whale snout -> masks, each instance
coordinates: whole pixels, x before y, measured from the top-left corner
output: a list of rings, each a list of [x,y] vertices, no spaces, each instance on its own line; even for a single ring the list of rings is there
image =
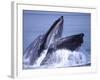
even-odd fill
[[[79,33],[81,34],[77,34],[76,37],[81,38],[85,37],[84,36],[84,33]]]
[[[83,37],[84,37],[84,33],[81,33],[76,36]]]
[[[63,19],[63,16],[61,16],[60,19]]]
[[[73,42],[71,43],[76,43],[82,45],[80,44],[84,42],[83,41],[84,34],[83,33],[79,33],[81,34],[74,35],[69,39]]]

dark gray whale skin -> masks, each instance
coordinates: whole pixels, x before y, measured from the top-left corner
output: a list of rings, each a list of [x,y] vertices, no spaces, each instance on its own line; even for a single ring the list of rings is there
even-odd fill
[[[53,41],[59,38],[61,38],[63,29],[63,25],[64,19],[63,21],[63,16],[61,16],[61,17],[57,19],[46,33],[37,37],[28,47],[27,49],[26,47],[26,49],[23,55],[24,55],[23,58],[23,60],[28,59],[29,59],[29,62],[27,62],[23,61],[23,64],[32,65],[33,65],[36,59],[40,56],[42,51],[48,48],[49,48],[50,44],[53,42],[55,42]]]
[[[53,43],[54,44],[51,44],[49,48],[45,58],[44,59],[41,63],[41,65],[42,65],[46,64],[44,65],[48,64],[47,61],[49,58],[51,54],[52,56],[52,52],[53,53],[57,50],[62,49],[66,49],[71,51],[75,51],[76,50],[82,45],[83,41],[84,34],[83,33],[79,33],[81,34],[78,34],[66,37],[62,38],[61,38]]]
[[[65,49],[63,48],[68,49],[72,51],[76,50],[79,46],[80,47],[83,42],[83,40],[84,34],[82,33],[74,35],[68,37],[62,38],[61,39],[57,41],[56,46],[57,49]]]

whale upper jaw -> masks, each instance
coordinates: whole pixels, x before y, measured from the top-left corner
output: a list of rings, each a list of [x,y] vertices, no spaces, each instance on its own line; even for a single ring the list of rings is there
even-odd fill
[[[51,43],[52,44],[56,39],[61,38],[63,30],[63,24],[64,20],[62,15],[61,17],[56,20],[52,25],[48,31],[46,33],[44,37],[44,41],[43,46],[45,49],[49,47]]]

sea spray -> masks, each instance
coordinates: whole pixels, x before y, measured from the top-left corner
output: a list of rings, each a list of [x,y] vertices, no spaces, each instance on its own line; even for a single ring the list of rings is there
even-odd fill
[[[48,50],[44,50],[41,54],[41,56],[36,60],[34,65],[32,66],[36,67],[40,67],[40,65],[43,60],[46,56]]]
[[[58,50],[51,55],[49,59],[48,59],[46,63],[48,63],[48,65],[46,64],[47,65],[44,64],[45,67],[63,67],[76,66],[86,64],[86,59],[85,55],[81,52],[77,51],[73,51],[73,52],[69,50],[63,49],[59,50]]]
[[[87,64],[87,60],[85,55],[83,55],[85,54],[79,51],[73,51],[73,52],[69,50],[64,49],[60,49],[52,53],[52,55],[50,55],[49,59],[45,62],[48,64],[40,65],[42,61],[46,56],[47,52],[47,50],[44,50],[39,58],[38,58],[33,66],[30,67],[33,68],[31,67],[35,68],[50,68],[48,67],[52,68],[50,67],[54,68],[52,67],[56,68],[59,67],[63,67],[78,66]]]

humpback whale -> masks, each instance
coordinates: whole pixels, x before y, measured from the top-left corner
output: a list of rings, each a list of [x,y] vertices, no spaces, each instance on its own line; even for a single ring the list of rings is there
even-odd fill
[[[37,58],[41,56],[43,51],[46,50],[47,50],[46,56],[45,57],[42,61],[40,65],[42,65],[46,64],[46,62],[52,53],[60,49],[67,49],[71,51],[75,51],[76,50],[80,47],[83,42],[84,33],[81,33],[65,37],[62,38],[63,26],[64,20],[62,15],[60,18],[59,18],[55,21],[47,32],[41,35],[40,35],[34,40],[33,41],[26,49],[24,52],[23,57],[24,61],[23,59],[23,64],[26,65],[34,65],[36,60],[37,60]]]

